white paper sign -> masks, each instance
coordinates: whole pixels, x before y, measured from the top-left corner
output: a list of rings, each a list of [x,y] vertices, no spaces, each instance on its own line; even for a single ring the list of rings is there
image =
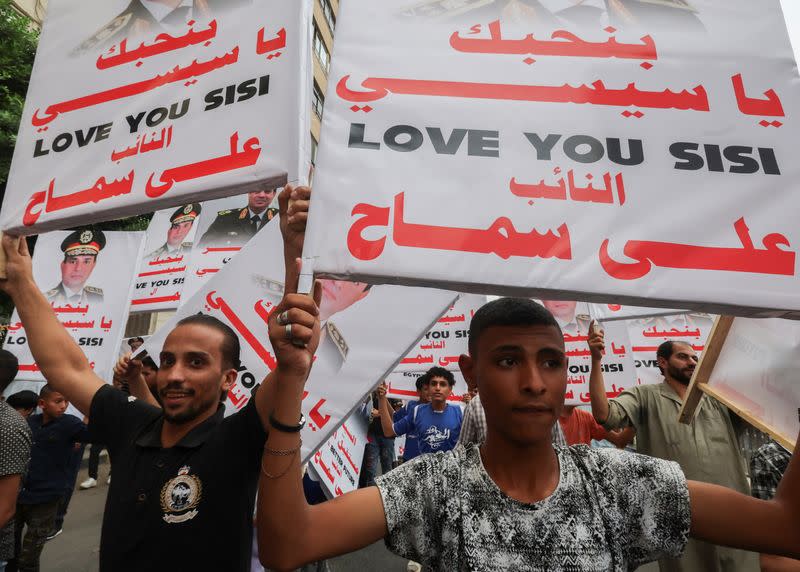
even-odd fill
[[[203,203],[205,215],[200,219],[185,282],[183,300],[188,300],[198,291],[232,259],[252,237],[270,222],[278,219],[278,208],[272,206],[277,190],[265,191],[261,189],[244,195],[229,197]],[[282,254],[281,244],[279,240],[270,249],[279,259]],[[259,217],[259,221],[250,221],[253,216]]]
[[[314,455],[310,461],[319,478],[320,482],[330,497],[335,497],[357,489],[363,460],[365,446],[367,442],[367,423],[357,409],[331,436]]]
[[[778,319],[762,320],[737,318],[733,323],[708,382],[710,387],[740,409],[759,420],[784,438],[786,444],[794,444],[800,429],[800,384],[797,373],[800,369],[800,323]]]
[[[116,362],[127,319],[134,281],[135,264],[125,262],[138,260],[142,255],[144,232],[103,232],[83,229],[75,232],[61,231],[44,234],[38,238],[33,256],[33,274],[36,282],[52,305],[58,318],[72,337],[81,348],[98,376],[110,382],[112,367]],[[18,380],[45,381],[30,351],[26,333],[15,310],[3,347],[16,355],[19,361]],[[95,250],[105,243],[96,255],[84,254],[91,250]]]
[[[50,1],[23,114],[0,221],[0,228],[26,234],[114,218],[245,192],[264,185],[276,187],[305,175],[309,125],[311,4],[294,0],[207,0],[171,9],[163,2],[142,3],[125,0]]]
[[[460,297],[458,301],[437,321],[435,325],[420,341],[414,349],[402,359],[396,371],[401,372],[416,372],[437,366],[453,371],[458,370],[458,359],[461,354],[468,354],[469,329],[472,317],[477,310],[486,303],[486,296],[468,294]]]
[[[196,227],[202,208],[198,202],[155,213],[148,228],[144,254],[140,262],[131,307],[131,312],[150,312],[176,309],[179,305],[186,275],[186,270],[190,262]]]
[[[535,9],[502,9],[507,3],[496,1],[426,2],[351,0],[342,4],[326,105],[306,251],[323,274],[381,283],[424,284],[475,292],[550,297],[547,291],[575,299],[773,316],[800,310],[796,252],[800,242],[796,189],[800,166],[794,159],[800,127],[800,82],[778,0],[748,0],[673,2],[606,2],[591,25],[548,1]]]
[[[326,441],[339,424],[442,314],[455,301],[456,293],[426,289],[385,286],[370,288],[365,284],[329,281],[324,284],[320,313],[324,332],[311,375],[306,384],[303,412],[309,422],[303,432],[303,462]],[[181,307],[173,318],[147,341],[144,348],[155,360],[168,334],[182,318],[200,312],[216,316],[232,327],[240,337],[242,349],[239,376],[226,401],[227,413],[238,411],[250,400],[252,391],[276,364],[268,338],[267,319],[282,297],[282,283],[284,276],[282,249],[273,249],[274,256],[265,255],[281,241],[279,225],[271,224],[253,238],[230,262]]]

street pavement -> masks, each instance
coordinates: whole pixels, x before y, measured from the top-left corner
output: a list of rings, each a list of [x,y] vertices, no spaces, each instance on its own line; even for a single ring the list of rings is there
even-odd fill
[[[46,544],[41,557],[41,572],[97,572],[100,532],[105,500],[108,489],[106,483],[108,464],[101,464],[99,484],[96,488],[85,490],[75,490],[65,521],[63,533]],[[381,541],[357,552],[328,561],[331,572],[406,572],[407,561],[394,555],[387,550]],[[639,568],[639,572],[657,572],[657,567],[653,564]],[[80,473],[77,482],[82,482],[87,476],[85,467]]]

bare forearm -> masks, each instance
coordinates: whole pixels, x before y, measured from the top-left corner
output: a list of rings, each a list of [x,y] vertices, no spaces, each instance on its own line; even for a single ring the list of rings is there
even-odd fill
[[[394,431],[392,413],[386,396],[380,396],[379,402],[381,426],[385,437],[390,438],[397,436]]]
[[[303,492],[299,452],[289,455],[279,455],[274,452],[289,451],[300,447],[300,433],[285,433],[271,428],[266,447],[274,453],[265,450],[262,462],[262,473],[259,484],[257,515],[257,527],[260,559],[265,566],[279,569],[296,568],[298,559],[302,559],[304,543],[308,533],[308,518],[309,508]],[[279,380],[273,375],[271,381],[269,377],[259,390],[258,394],[269,387],[272,394],[270,399],[276,420],[287,425],[295,424],[300,419],[304,380]]]
[[[781,504],[789,514],[789,518],[794,522],[797,533],[798,545],[798,551],[800,551],[800,435],[799,433],[795,446],[794,453],[777,489],[775,500]],[[800,558],[800,554],[796,557]]]
[[[155,398],[142,375],[138,375],[128,380],[128,388],[131,395],[141,401],[159,408],[161,408],[161,406]]]
[[[605,388],[601,361],[592,359],[592,364],[589,381],[592,412],[595,419],[598,423],[603,424],[608,418],[609,410],[609,406]]]
[[[761,554],[760,557],[761,572],[800,572],[800,560],[793,559],[765,554]]]

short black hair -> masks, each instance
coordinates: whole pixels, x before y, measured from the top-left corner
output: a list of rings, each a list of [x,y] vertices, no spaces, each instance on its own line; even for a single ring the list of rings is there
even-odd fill
[[[421,391],[422,387],[428,385],[430,381],[430,377],[426,373],[417,378],[415,383],[417,391]]]
[[[3,393],[15,378],[19,370],[17,357],[6,349],[0,349],[0,393]]]
[[[561,333],[561,328],[551,313],[539,303],[527,298],[513,298],[507,297],[494,300],[481,307],[475,314],[472,319],[469,331],[469,339],[468,346],[470,355],[476,355],[478,340],[486,329],[496,326],[551,326],[555,328]]]
[[[47,399],[49,395],[54,393],[58,393],[56,389],[55,389],[47,382],[39,391],[39,399]]]
[[[187,325],[199,325],[209,327],[223,333],[224,339],[221,349],[223,363],[226,368],[238,369],[240,366],[240,342],[238,337],[232,328],[217,318],[206,314],[198,313],[182,319],[177,323],[176,327]]]
[[[443,368],[438,366],[434,366],[428,370],[425,374],[428,384],[435,377],[441,377],[445,379],[448,383],[451,388],[455,385],[455,379],[453,373]]]
[[[6,401],[9,406],[15,409],[32,409],[37,406],[39,397],[34,391],[28,390],[23,390],[9,396]]]
[[[657,349],[657,358],[661,357],[665,359],[665,360],[669,360],[675,352],[675,345],[680,344],[690,346],[688,343],[680,341],[671,340],[667,340],[659,345]],[[663,376],[664,370],[659,366],[658,366],[660,371]]]
[[[153,359],[153,358],[148,355],[146,355],[141,359],[143,367],[146,367],[151,370],[158,371],[159,367],[158,366]]]

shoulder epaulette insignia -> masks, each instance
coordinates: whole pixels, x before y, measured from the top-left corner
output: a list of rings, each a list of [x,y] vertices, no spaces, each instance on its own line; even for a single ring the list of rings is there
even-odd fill
[[[193,246],[193,242],[183,242],[181,246],[183,248],[190,248]]]
[[[128,12],[119,15],[105,26],[100,29],[91,37],[82,43],[74,52],[79,54],[94,48],[112,36],[127,25],[133,17],[132,13]]]
[[[217,216],[225,216],[231,213],[233,211],[229,210],[221,210],[223,211],[218,211]]]
[[[59,291],[59,288],[57,287],[46,292],[44,296],[49,297],[57,295]]]
[[[84,289],[87,293],[89,293],[101,295],[103,294],[103,290],[100,288],[89,286],[85,286]]]
[[[241,220],[245,220],[243,219],[247,218],[248,213],[248,209],[246,208],[245,208],[240,211],[239,218]]]
[[[333,322],[329,321],[326,324],[326,328],[331,339],[334,343],[344,359],[347,357],[349,350],[348,346],[341,333],[338,329]]]

